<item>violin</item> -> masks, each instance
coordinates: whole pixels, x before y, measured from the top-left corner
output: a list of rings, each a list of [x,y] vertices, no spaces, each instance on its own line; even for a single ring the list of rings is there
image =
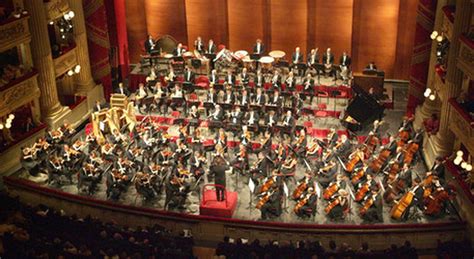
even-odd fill
[[[260,193],[262,193],[266,192],[273,186],[275,182],[274,177],[269,177],[271,178],[268,178],[266,182],[262,185],[260,189]]]
[[[301,182],[295,189],[292,196],[294,200],[295,199],[298,199],[308,188],[308,180],[306,179],[302,181]]]
[[[356,193],[355,196],[355,201],[359,202],[360,201],[365,197],[368,192],[370,188],[370,184],[368,182],[364,184],[363,184]]]
[[[261,209],[263,206],[264,205],[268,202],[273,193],[273,191],[271,192],[267,192],[259,201],[256,206],[257,209]]]
[[[374,203],[373,197],[372,196],[370,197],[364,202],[362,206],[359,210],[359,212],[361,216],[365,214],[368,210]]]
[[[416,188],[419,186],[415,186],[414,188],[402,196],[402,197],[392,208],[390,212],[391,217],[397,220],[400,220],[405,213],[406,211],[413,201],[415,193]]]
[[[405,130],[401,130],[400,132],[399,130],[398,137],[399,141],[397,141],[397,146],[401,147],[405,145],[405,144],[408,140],[410,138],[410,134],[409,131]]]
[[[298,139],[297,140],[295,144],[296,147],[299,147],[303,142],[305,138],[306,137],[302,134],[300,134]]]
[[[327,200],[328,200],[338,191],[340,187],[338,182],[333,182],[334,183],[330,183],[332,184],[325,189],[323,193],[323,198]]]
[[[364,168],[360,168],[357,172],[353,173],[353,174],[351,178],[351,182],[353,185],[358,183],[363,176],[365,175],[365,171]]]
[[[326,214],[329,214],[332,210],[333,209],[342,202],[340,201],[339,197],[335,199],[330,203],[328,205],[324,210]]]
[[[382,169],[382,165],[383,166],[390,155],[390,153],[391,153],[389,149],[383,149],[379,154],[377,158],[371,162],[370,167],[373,171],[377,173],[378,172]]]

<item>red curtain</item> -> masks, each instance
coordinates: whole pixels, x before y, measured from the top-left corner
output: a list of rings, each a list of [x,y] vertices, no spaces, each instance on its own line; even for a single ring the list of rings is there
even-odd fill
[[[407,115],[411,115],[415,113],[415,108],[423,102],[424,98],[423,93],[426,88],[432,42],[430,35],[434,28],[434,24],[437,2],[437,0],[420,0],[418,5],[417,14],[417,20],[415,32],[415,40],[412,61],[410,72],[409,93],[407,107]]]
[[[110,44],[108,32],[106,9],[104,2],[104,0],[84,0],[83,3],[88,41],[89,55],[92,73],[94,79],[100,81],[104,88],[104,95],[107,101],[108,100],[112,91],[111,67],[109,58],[110,48]]]

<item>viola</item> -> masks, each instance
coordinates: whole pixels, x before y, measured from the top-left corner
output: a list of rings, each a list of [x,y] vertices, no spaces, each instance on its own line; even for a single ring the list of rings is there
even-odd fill
[[[350,173],[352,172],[359,161],[361,161],[361,157],[358,155],[357,151],[350,156],[352,156],[350,160],[349,160],[345,166],[346,167],[346,171]]]

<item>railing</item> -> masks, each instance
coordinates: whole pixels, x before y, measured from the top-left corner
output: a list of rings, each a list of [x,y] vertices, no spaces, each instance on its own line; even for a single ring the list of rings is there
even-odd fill
[[[451,41],[452,39],[453,28],[454,20],[455,6],[449,5],[447,6],[445,6],[441,9],[443,10],[444,18],[441,27],[442,28],[441,31],[445,32],[446,37]]]
[[[474,154],[474,121],[464,108],[453,98],[448,101],[451,106],[451,116],[449,125],[451,130],[456,136],[464,145],[468,149],[471,154]]]
[[[457,181],[459,185],[467,199],[471,201],[474,205],[474,196],[471,191],[470,188],[469,184],[466,182],[458,168],[452,161],[448,160],[447,162],[446,160],[446,167],[451,174]]]
[[[11,85],[10,83],[7,88],[3,88],[0,92],[0,116],[2,116],[37,98],[40,96],[40,91],[38,87],[36,79],[37,75],[37,71],[33,71],[33,73],[30,73],[26,76],[14,81]]]
[[[3,91],[4,91],[24,81],[29,79],[34,76],[38,74],[38,72],[34,69],[32,69],[32,70],[15,79],[4,85],[0,87],[0,92]]]
[[[469,38],[465,35],[461,35],[460,40],[460,48],[457,65],[463,72],[464,73],[471,78],[474,78],[474,40]]]
[[[15,136],[15,140],[7,145],[0,148],[0,155],[11,147],[17,144],[39,132],[47,127],[47,125],[45,124],[41,124],[36,127],[25,133]]]
[[[63,75],[69,71],[69,70],[75,68],[73,67],[77,65],[77,60],[76,51],[75,53],[76,46],[74,45],[75,46],[69,49],[53,60],[56,74],[56,78]]]
[[[19,18],[8,19],[2,23],[0,23],[0,52],[10,49],[22,43],[27,42],[31,39],[29,28],[28,20],[30,15],[24,15]]]

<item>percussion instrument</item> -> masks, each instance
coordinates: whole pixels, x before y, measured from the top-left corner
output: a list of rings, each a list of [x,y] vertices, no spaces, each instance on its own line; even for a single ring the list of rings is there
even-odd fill
[[[233,53],[233,57],[237,60],[241,60],[246,57],[248,57],[248,52],[244,50],[238,50],[240,51],[235,51],[237,52]]]
[[[194,56],[193,53],[194,52],[188,51],[182,54],[184,55],[181,55],[185,58],[190,58]]]
[[[274,58],[278,63],[279,59],[283,58],[286,54],[284,51],[276,50],[269,52],[269,56]]]
[[[270,56],[264,56],[259,59],[259,61],[262,65],[262,67],[263,69],[268,71],[272,69],[273,65],[272,65],[275,60],[276,59]]]

